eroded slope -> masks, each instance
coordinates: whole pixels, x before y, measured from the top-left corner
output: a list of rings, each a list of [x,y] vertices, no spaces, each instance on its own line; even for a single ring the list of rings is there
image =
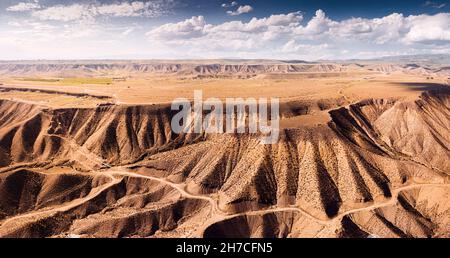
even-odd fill
[[[416,237],[448,236],[448,207],[450,95],[447,90],[424,93],[417,101],[404,102],[393,99],[369,100],[331,111],[328,125],[282,129],[278,144],[260,145],[259,135],[245,134],[200,135],[191,133],[177,135],[170,130],[170,121],[173,114],[167,106],[128,106],[102,105],[95,108],[52,109],[36,105],[6,101],[0,102],[0,194],[0,236],[41,237],[75,235],[111,237],[156,236],[198,236],[339,237],[389,236]],[[291,105],[283,110],[282,116],[290,117],[299,115],[299,105]]]

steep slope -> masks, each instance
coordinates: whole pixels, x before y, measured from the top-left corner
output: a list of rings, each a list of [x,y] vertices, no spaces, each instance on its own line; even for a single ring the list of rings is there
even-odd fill
[[[111,105],[100,106],[94,109],[73,109],[53,110],[26,104],[20,104],[10,101],[2,101],[0,108],[0,123],[2,123],[0,130],[0,152],[7,158],[2,161],[5,165],[19,163],[45,163],[73,165],[77,168],[86,170],[103,164],[124,164],[134,161],[143,155],[157,152],[184,144],[184,135],[175,135],[171,133],[170,124],[171,110],[166,107],[160,108],[156,106],[138,107],[122,107]]]
[[[166,185],[155,182],[151,180],[134,177],[115,177],[98,173],[94,175],[83,175],[79,173],[60,173],[48,174],[25,170],[3,173],[0,176],[0,216],[4,220],[0,220],[0,237],[47,237],[69,233],[101,237],[149,236],[160,230],[168,231],[176,229],[179,225],[185,223],[190,218],[197,216],[207,216],[211,209],[207,201],[185,199],[177,191]]]
[[[52,109],[41,106],[10,101],[0,101],[0,195],[0,236],[41,237],[71,234],[108,237],[141,236],[191,236],[206,226],[206,236],[269,236],[273,237],[308,236],[360,237],[369,235],[415,237],[448,236],[446,208],[448,197],[446,185],[449,181],[449,156],[450,94],[448,90],[424,93],[417,101],[400,101],[393,99],[369,100],[330,111],[331,120],[328,125],[282,129],[278,143],[271,145],[260,145],[260,134],[232,134],[200,135],[192,133],[176,134],[171,131],[170,124],[173,113],[167,105],[131,106],[103,105],[93,108]],[[301,108],[304,103],[291,103],[282,108],[282,118],[301,115],[309,111]],[[418,184],[443,186],[443,196],[430,201],[436,195],[414,187]],[[241,231],[231,232],[227,230],[244,224]],[[398,189],[406,190],[399,194]]]
[[[330,237],[353,238],[381,237],[386,238],[411,238],[448,237],[450,231],[449,216],[449,200],[450,188],[446,187],[432,186],[417,187],[416,189],[403,191],[394,199],[394,204],[386,203],[386,205],[380,204],[378,208],[374,207],[352,211],[347,215],[330,220],[316,220],[305,215],[297,210],[269,210],[265,212],[257,212],[234,216],[211,224],[204,229],[202,237],[212,238],[217,237],[236,238],[263,237],[269,238],[284,237]]]
[[[448,123],[448,110],[444,103],[436,104],[448,99],[448,92],[425,93],[416,103],[398,103],[392,100],[367,101],[331,112],[332,122],[326,127],[287,129],[282,132],[278,143],[273,145],[260,145],[258,135],[226,135],[212,136],[205,141],[172,151],[161,153],[141,162],[140,165],[165,171],[164,176],[175,182],[186,182],[190,191],[200,194],[207,193],[218,193],[221,208],[233,212],[256,210],[264,207],[294,205],[311,211],[317,216],[322,218],[331,217],[358,205],[390,197],[392,189],[404,185],[412,180],[428,182],[448,180],[448,147],[449,135],[441,123]],[[381,120],[404,104],[415,110],[415,126],[428,134],[426,152],[431,153],[438,153],[430,159],[419,159],[421,152],[409,157],[404,149],[392,147],[383,140],[390,137],[377,127]],[[415,127],[410,126],[407,130],[401,130],[395,139],[404,139],[421,144],[421,134],[412,131]],[[388,119],[398,123],[398,128],[411,119],[410,113],[404,116]],[[436,131],[440,132],[441,138],[431,137]],[[434,113],[420,112],[428,109],[436,109]],[[392,127],[392,123],[382,122]]]
[[[364,211],[353,214],[349,217],[355,224],[361,230],[365,231],[377,236],[384,237],[448,237],[450,230],[449,216],[450,208],[449,198],[450,191],[450,187],[424,187],[403,192],[399,195],[397,204],[369,211]]]

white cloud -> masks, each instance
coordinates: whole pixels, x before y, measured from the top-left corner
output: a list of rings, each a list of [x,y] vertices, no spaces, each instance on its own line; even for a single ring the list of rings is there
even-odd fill
[[[86,5],[78,4],[72,4],[74,5],[64,6],[62,5],[54,6],[33,12],[32,15],[34,17],[43,20],[71,21],[83,19],[92,18],[93,17],[93,13],[90,7]]]
[[[368,56],[371,52],[375,55],[382,52],[387,53],[408,53],[421,52],[436,48],[436,44],[450,47],[450,14],[444,13],[433,15],[417,15],[405,16],[401,14],[395,13],[379,18],[370,19],[358,17],[338,21],[330,19],[322,10],[317,10],[315,14],[309,21],[303,22],[303,15],[299,12],[284,14],[273,15],[263,18],[253,18],[247,22],[237,20],[216,24],[208,24],[203,16],[194,17],[178,23],[170,23],[154,28],[145,35],[154,43],[157,41],[168,46],[177,46],[176,48],[191,52],[224,54],[229,53],[246,53],[246,57],[255,56],[279,55],[287,58],[320,56],[322,58],[330,58],[338,56]]]
[[[335,24],[330,30],[331,37],[334,38],[366,41],[370,42],[374,42],[378,44],[383,44],[400,40],[408,29],[407,19],[401,14],[393,13],[393,14],[380,18],[371,19],[357,18],[348,19]]]
[[[330,47],[327,43],[315,45],[298,43],[294,40],[289,40],[281,49],[281,51],[285,53],[296,53],[301,52],[305,53],[312,52],[322,51]]]
[[[21,48],[22,53],[32,52],[39,55],[33,48],[36,42],[58,48],[58,41],[63,46],[86,51],[95,49],[101,53],[106,52],[98,42],[106,43],[110,53],[121,52],[119,44],[128,51],[141,51],[136,55],[147,53],[147,56],[162,58],[194,58],[217,57],[299,59],[372,57],[383,54],[388,55],[395,53],[407,54],[422,53],[447,53],[450,48],[450,13],[441,13],[433,15],[406,15],[395,13],[377,18],[356,17],[340,20],[330,19],[323,10],[317,10],[311,19],[305,21],[302,12],[270,15],[266,17],[247,19],[235,19],[217,24],[208,22],[204,16],[194,16],[188,19],[168,23],[148,29],[144,41],[142,23],[124,23],[120,26],[111,25],[108,21],[96,20],[97,17],[117,17],[156,16],[168,11],[167,5],[153,5],[157,3],[166,3],[172,0],[156,0],[154,1],[123,1],[106,4],[99,3],[44,6],[29,11],[30,18],[13,18],[0,29],[0,41],[10,46],[2,48],[4,53]],[[63,23],[47,22],[47,20],[67,21]],[[97,22],[68,22],[71,21],[90,21],[91,19]],[[62,51],[49,54],[56,55]]]
[[[21,2],[15,5],[11,6],[6,9],[7,11],[16,12],[20,12],[29,11],[40,8],[40,4],[39,4],[38,0],[33,0],[35,1],[27,2]]]
[[[176,23],[169,23],[153,29],[146,34],[150,38],[158,38],[173,41],[181,38],[185,39],[202,37],[208,35],[217,34],[217,36],[224,35],[227,33],[236,33],[234,34],[247,33],[251,34],[277,31],[280,33],[287,28],[294,28],[299,25],[303,18],[300,12],[295,12],[295,13],[272,15],[268,17],[259,19],[253,18],[247,23],[240,21],[235,21],[227,22],[217,25],[207,24],[203,16],[195,16],[187,20]],[[271,31],[274,26],[275,28]]]
[[[32,11],[32,16],[42,20],[71,21],[86,19],[93,19],[98,16],[127,17],[135,17],[139,16],[152,17],[156,17],[168,12],[168,8],[172,2],[171,0],[157,0],[148,2],[142,1],[124,2],[120,2],[109,4],[81,4],[77,3],[69,5],[56,5]]]
[[[195,16],[190,19],[181,22],[175,23],[169,23],[161,26],[150,31],[146,34],[149,38],[154,39],[176,40],[181,39],[195,38],[203,36],[206,25],[205,21],[203,16]]]
[[[325,13],[321,10],[320,9],[316,11],[315,15],[308,23],[305,27],[300,27],[296,30],[298,34],[313,35],[318,35],[323,34],[329,31],[330,29],[338,24],[337,22],[333,21],[326,17]]]
[[[238,5],[239,4],[235,1],[231,2],[230,4],[224,3],[221,5],[223,8],[228,8],[233,7]]]
[[[122,33],[132,34],[131,27],[120,27],[110,24],[56,23],[51,23],[51,25],[46,22],[29,19],[19,19],[10,21],[0,28],[0,59],[77,59],[108,58],[124,57],[136,52],[143,53],[133,38],[127,36],[121,37]],[[137,25],[133,27],[138,29]]]
[[[232,16],[235,16],[251,12],[252,10],[253,12],[253,7],[252,7],[249,5],[245,5],[243,6],[239,6],[236,11],[227,11],[227,15],[228,14]]]
[[[96,12],[100,15],[108,15],[120,17],[145,16],[150,17],[159,16],[162,10],[161,10],[160,6],[156,5],[157,4],[150,2],[146,2],[136,1],[131,3],[125,2],[106,5],[101,5],[96,7]]]
[[[334,21],[328,18],[322,10],[318,10],[313,18],[304,26],[299,26],[295,28],[294,33],[298,36],[313,40],[344,41],[351,41],[372,42],[378,44],[395,43],[399,44],[406,43],[435,43],[441,41],[450,41],[450,13],[442,13],[434,15],[413,15],[405,17],[404,15],[396,13],[391,14],[384,17],[371,19],[361,18],[352,18],[341,21]]]
[[[445,42],[450,43],[450,31],[449,27],[450,23],[450,13],[442,13],[433,16],[425,15],[414,16],[408,17],[408,21],[410,25],[410,28],[405,37],[404,41],[408,43],[440,43]]]

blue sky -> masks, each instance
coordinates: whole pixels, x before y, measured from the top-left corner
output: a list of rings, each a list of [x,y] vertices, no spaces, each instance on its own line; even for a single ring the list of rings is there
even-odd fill
[[[139,58],[178,59],[201,58],[249,58],[302,59],[306,60],[327,59],[369,58],[389,55],[450,53],[450,3],[443,1],[410,0],[406,1],[367,0],[363,1],[325,0],[245,0],[240,1],[220,0],[91,0],[75,1],[71,0],[1,0],[0,5],[0,59],[86,59],[105,58],[118,59]]]

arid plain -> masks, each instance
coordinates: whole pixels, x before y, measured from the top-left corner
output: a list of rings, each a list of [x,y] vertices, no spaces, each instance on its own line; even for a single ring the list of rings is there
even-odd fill
[[[0,237],[364,237],[450,237],[450,96],[448,63],[389,61],[307,62],[259,60],[154,61],[22,61],[0,62]],[[174,99],[182,97],[192,99],[194,90],[203,90],[203,97],[280,98],[281,131],[279,142],[271,145],[259,144],[258,135],[173,133],[169,124],[173,115],[169,105]]]

